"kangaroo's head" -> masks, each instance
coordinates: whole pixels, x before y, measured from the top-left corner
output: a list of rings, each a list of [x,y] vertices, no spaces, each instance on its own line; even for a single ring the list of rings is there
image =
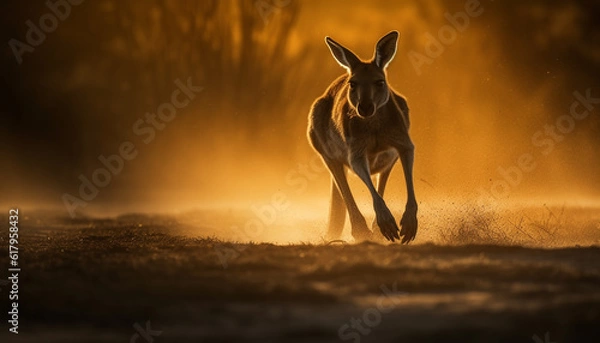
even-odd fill
[[[386,78],[386,68],[395,56],[399,34],[397,31],[392,31],[380,39],[375,48],[374,57],[369,61],[363,61],[357,57],[354,53],[329,37],[326,37],[325,40],[333,56],[338,63],[347,70],[349,75],[347,88],[347,96],[350,103],[356,110],[359,116],[364,117],[369,117],[375,115],[379,109],[387,103],[390,97],[390,90]]]

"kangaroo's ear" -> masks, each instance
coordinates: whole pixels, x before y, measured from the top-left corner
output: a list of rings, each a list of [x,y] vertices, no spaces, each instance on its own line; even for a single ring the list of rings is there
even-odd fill
[[[338,63],[343,67],[350,70],[354,67],[359,63],[360,63],[360,59],[352,52],[348,49],[339,44],[329,37],[325,37],[325,41],[329,48],[333,56]]]
[[[396,31],[392,31],[386,35],[379,40],[376,46],[375,51],[375,55],[374,60],[376,65],[381,68],[385,69],[393,59],[396,53],[397,47],[397,42],[400,34]]]

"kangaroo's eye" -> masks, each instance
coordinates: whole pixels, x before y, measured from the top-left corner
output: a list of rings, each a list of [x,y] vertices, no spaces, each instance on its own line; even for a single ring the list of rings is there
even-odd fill
[[[352,81],[348,81],[350,82],[348,83],[351,89],[354,89],[356,86],[357,85],[356,82]]]
[[[385,86],[385,80],[377,80],[379,81],[375,81],[377,82],[375,83],[377,87],[381,87]]]

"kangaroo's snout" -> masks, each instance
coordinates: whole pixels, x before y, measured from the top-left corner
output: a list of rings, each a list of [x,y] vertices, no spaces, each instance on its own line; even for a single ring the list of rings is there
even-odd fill
[[[366,102],[360,102],[357,107],[358,114],[363,117],[369,117],[375,114],[375,107],[373,103],[372,102],[368,102],[364,101]]]

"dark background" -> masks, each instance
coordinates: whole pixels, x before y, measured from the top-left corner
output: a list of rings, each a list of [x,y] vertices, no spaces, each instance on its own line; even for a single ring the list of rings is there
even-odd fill
[[[538,168],[524,178],[509,198],[541,197],[561,201],[597,200],[600,189],[599,163],[600,117],[596,110],[570,132],[549,156],[541,156],[531,142],[532,135],[568,112],[574,92],[593,87],[593,94],[599,95],[598,80],[600,68],[600,5],[594,1],[480,1],[484,11],[429,65],[424,65],[419,75],[410,63],[408,52],[424,53],[427,33],[437,36],[438,29],[448,23],[443,14],[464,11],[465,1],[421,1],[350,3],[346,1],[139,1],[89,0],[71,8],[71,13],[33,52],[24,54],[22,64],[18,64],[8,43],[12,38],[26,43],[27,19],[36,23],[49,10],[44,1],[3,1],[0,8],[4,47],[0,67],[0,154],[2,163],[0,190],[2,203],[62,206],[62,194],[78,195],[79,175],[89,176],[100,164],[97,156],[115,154],[123,141],[133,141],[139,149],[139,157],[126,163],[123,173],[114,178],[87,210],[104,209],[101,204],[144,206],[156,202],[160,208],[196,206],[217,201],[231,203],[271,194],[283,185],[286,172],[314,156],[305,139],[306,116],[312,102],[342,70],[333,60],[322,39],[327,34],[356,52],[361,57],[370,58],[376,40],[392,29],[402,32],[397,54],[389,69],[390,84],[409,99],[413,124],[412,135],[417,147],[417,191],[423,198],[452,195],[475,198],[479,186],[488,189],[494,180],[501,178],[496,168],[514,165],[521,154],[530,152],[537,156]],[[191,78],[205,89],[147,146],[131,132],[133,123],[169,99],[176,80]],[[312,184],[307,195],[326,196],[326,177]],[[397,190],[403,189],[399,176],[392,183]]]

